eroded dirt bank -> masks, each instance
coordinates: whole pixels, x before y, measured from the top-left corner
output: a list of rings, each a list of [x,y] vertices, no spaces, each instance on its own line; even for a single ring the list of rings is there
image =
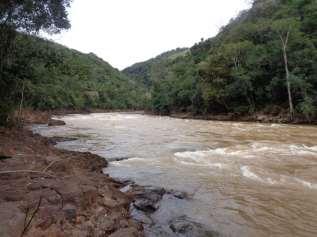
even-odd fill
[[[57,150],[54,146],[54,141],[34,134],[25,129],[8,129],[0,128],[0,236],[8,237],[25,236],[50,236],[54,237],[71,236],[143,236],[143,227],[131,219],[129,213],[129,207],[132,200],[132,196],[119,191],[122,185],[102,173],[102,168],[107,166],[106,160],[90,153],[83,153]],[[48,118],[43,113],[43,118]]]

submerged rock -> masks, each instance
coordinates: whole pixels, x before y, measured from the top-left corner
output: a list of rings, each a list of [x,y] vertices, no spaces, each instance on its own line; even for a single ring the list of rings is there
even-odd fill
[[[50,138],[49,139],[49,143],[53,145],[55,145],[60,142],[74,141],[79,139],[75,138],[61,137],[52,137]]]
[[[152,200],[148,199],[138,199],[134,202],[134,206],[138,209],[145,212],[150,213],[151,213],[155,212],[158,208],[159,207],[158,203]]]
[[[213,231],[206,229],[206,227],[201,224],[196,222],[185,216],[183,216],[171,221],[169,226],[172,231],[176,234],[179,234],[176,236],[194,237],[192,236],[199,237],[215,237],[219,236],[219,234]]]
[[[165,189],[161,188],[151,187],[144,187],[134,191],[135,196],[135,200],[133,205],[138,209],[145,212],[150,213],[152,213],[156,211],[159,207],[159,202],[162,198],[165,193],[166,193]]]
[[[145,212],[141,211],[134,207],[134,205],[131,205],[130,210],[130,214],[134,220],[135,220],[139,223],[142,223],[144,225],[152,225],[153,223],[153,221],[150,216],[148,216]]]
[[[176,234],[174,233],[167,227],[164,228],[163,226],[155,225],[150,227],[146,227],[144,228],[145,236],[148,237],[176,237]]]
[[[50,119],[48,123],[48,126],[62,126],[67,124],[63,121],[54,119]]]
[[[188,193],[180,191],[174,190],[169,190],[167,193],[173,196],[178,199],[188,199],[189,197]]]

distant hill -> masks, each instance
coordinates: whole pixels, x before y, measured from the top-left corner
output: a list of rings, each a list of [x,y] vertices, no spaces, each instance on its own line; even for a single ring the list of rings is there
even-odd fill
[[[123,73],[132,78],[137,80],[137,81],[142,83],[148,88],[152,86],[152,82],[153,78],[152,77],[159,69],[160,68],[164,68],[168,62],[172,61],[177,58],[185,56],[189,51],[189,49],[187,48],[179,48],[163,53],[160,55],[144,62],[137,63],[123,70]]]
[[[147,61],[132,65],[121,72],[93,54],[84,54],[52,42],[35,37],[19,34],[5,68],[1,68],[0,93],[5,99],[0,100],[0,121],[6,120],[9,111],[18,106],[22,100],[24,106],[42,110],[63,108],[68,109],[96,108],[109,109],[149,109],[160,114],[170,114],[174,112],[183,112],[196,115],[231,115],[235,117],[263,113],[285,118],[288,113],[290,120],[294,116],[306,119],[306,121],[317,121],[317,0],[298,0],[294,1],[276,0],[254,0],[250,9],[242,12],[219,31],[215,37],[202,41],[189,48],[180,48],[169,51]]]
[[[309,0],[285,1],[281,0],[254,0],[250,9],[243,11],[220,30],[217,36],[200,42],[189,49],[168,52],[148,61],[134,65],[123,72],[139,82],[143,82],[150,92],[151,97],[150,108],[157,113],[168,114],[175,112],[186,112],[194,114],[231,114],[235,116],[251,115],[259,112],[284,117],[288,114],[290,119],[294,116],[305,118],[307,121],[316,120],[317,112],[317,0]],[[180,53],[181,57],[172,57]]]
[[[128,77],[94,54],[85,54],[44,39],[20,34],[16,40],[13,55],[13,60],[9,68],[6,72],[7,77],[12,77],[17,84],[15,98],[19,101],[24,86],[24,106],[42,110],[63,108],[68,109],[98,108],[109,109],[135,109],[144,108],[143,99],[144,93],[138,85]]]

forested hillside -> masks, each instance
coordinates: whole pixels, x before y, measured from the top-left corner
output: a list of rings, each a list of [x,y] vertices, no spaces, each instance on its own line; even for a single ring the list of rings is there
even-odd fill
[[[305,117],[308,121],[316,118],[317,91],[317,0],[255,0],[250,10],[242,12],[227,25],[222,28],[217,36],[194,45],[187,53],[171,59],[156,60],[140,64],[124,70],[126,74],[135,76],[147,86],[151,94],[151,109],[162,114],[168,114],[172,112],[189,112],[195,114],[233,114],[238,116],[260,112],[277,115],[282,114],[291,120],[295,117]],[[150,64],[151,70],[147,69]]]
[[[308,121],[316,120],[317,104],[317,0],[254,0],[250,10],[242,12],[227,25],[222,28],[217,36],[200,42],[189,49],[181,48],[167,52],[146,62],[138,63],[120,72],[93,54],[84,54],[31,35],[43,29],[53,34],[70,27],[65,9],[69,6],[69,0],[64,0],[55,5],[44,2],[32,1],[28,4],[21,2],[0,3],[0,79],[0,123],[6,123],[9,113],[20,107],[29,107],[43,110],[64,108],[69,109],[99,108],[106,109],[136,109],[145,108],[161,114],[169,114],[173,112],[184,112],[196,115],[216,114],[239,116],[250,115],[258,112],[286,117],[290,120],[299,117]],[[37,8],[43,8],[43,14],[38,14]]]
[[[28,59],[27,64],[32,65],[29,69],[29,74],[24,76],[26,88],[25,93],[26,103],[34,108],[44,109],[67,108],[93,108],[118,109],[139,108],[143,106],[140,104],[140,92],[133,81],[92,53],[88,54],[84,54],[74,50],[69,49],[57,44],[37,38],[23,37],[19,37],[17,45],[20,47],[17,51],[18,54],[16,58],[21,61],[17,62],[18,72],[20,67],[26,64],[25,59]],[[25,70],[19,70],[25,72]]]
[[[1,90],[7,90],[11,88],[13,91],[3,91],[3,94],[7,94],[7,99],[1,101],[1,108],[5,111],[16,107],[23,102],[23,107],[43,110],[60,109],[81,109],[90,108],[113,109],[136,109],[143,108],[143,99],[144,93],[136,83],[101,59],[93,54],[84,54],[49,41],[37,37],[20,34],[16,38],[11,62],[9,67],[4,70],[4,74],[7,81],[14,83],[14,85],[7,85],[2,87]]]
[[[141,83],[147,88],[151,88],[152,84],[153,86],[153,81],[160,80],[164,75],[164,71],[169,65],[169,63],[176,59],[176,58],[180,56],[184,56],[189,50],[188,48],[177,48],[177,49],[166,52],[156,57],[144,62],[138,63],[135,64],[123,70],[123,73],[127,74],[128,76]]]
[[[25,1],[0,1],[0,125],[4,125],[10,122],[10,118],[14,111],[27,107],[41,110],[64,109],[88,109],[92,108],[107,109],[138,109],[144,107],[144,99],[146,95],[142,87],[119,71],[115,69],[94,54],[84,54],[38,37],[42,31],[51,34],[55,34],[71,27],[68,17],[68,11],[72,0],[50,0],[44,1],[29,0]]]

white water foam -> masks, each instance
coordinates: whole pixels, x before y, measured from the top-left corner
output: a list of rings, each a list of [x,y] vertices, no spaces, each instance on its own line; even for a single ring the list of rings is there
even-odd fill
[[[184,152],[178,152],[173,155],[177,158],[175,160],[180,163],[184,165],[200,166],[205,167],[207,166],[213,168],[223,169],[225,166],[225,164],[219,163],[213,163],[213,162],[210,158],[211,155],[225,155],[226,153],[224,149],[222,148],[216,148],[218,149],[202,151],[188,152],[190,151]]]
[[[220,163],[212,163],[207,166],[216,168],[221,169],[222,169],[226,166],[224,164]]]
[[[248,178],[254,180],[262,182],[264,182],[264,180],[259,177],[259,176],[252,172],[251,171],[249,167],[247,166],[243,166],[240,168],[243,176]]]
[[[271,178],[262,178],[253,172],[252,172],[248,166],[243,166],[239,169],[241,169],[241,172],[244,177],[260,182],[272,185],[289,185],[293,184],[293,185],[297,183],[306,188],[313,189],[317,189],[317,184],[312,183],[301,179],[292,177],[284,176],[280,176],[280,177],[279,181],[275,180],[274,180]]]
[[[248,166],[242,166],[240,169],[243,176],[247,178],[251,179],[255,181],[261,182],[267,184],[273,185],[278,183],[277,181],[272,179],[273,178],[267,177],[269,178],[263,178],[259,176],[253,172],[252,172]]]
[[[317,189],[317,184],[312,183],[298,178],[294,178],[294,180],[305,187],[309,188],[310,189]]]
[[[250,149],[249,153],[253,153],[254,155],[259,154],[257,153],[263,154],[263,152],[269,152],[272,154],[284,155],[288,155],[295,156],[293,155],[312,156],[317,156],[317,146],[309,147],[305,145],[291,144],[281,144],[261,142],[253,142],[251,146],[251,151]],[[244,152],[249,152],[246,150],[244,150]]]
[[[86,115],[76,114],[72,115],[68,115],[64,117],[56,117],[57,119],[61,119],[61,118],[66,121],[73,121],[80,120],[78,121],[87,120],[108,121],[114,121],[112,122],[119,121],[130,119],[135,119],[139,118],[139,115],[127,114],[117,114],[99,113],[94,113],[92,114]]]
[[[215,148],[217,149],[202,150],[194,151],[178,152],[174,154],[176,157],[183,158],[187,158],[191,159],[196,160],[198,161],[199,159],[214,155],[233,155],[240,151],[235,152],[231,152],[226,148]]]
[[[277,124],[271,124],[270,127],[275,128],[281,128],[285,125]]]
[[[313,146],[309,147],[310,146],[303,145],[304,148],[311,151],[316,152],[317,152],[317,146]]]
[[[128,164],[132,162],[132,163],[135,162],[146,162],[148,159],[136,157],[131,157],[133,158],[124,159],[126,160],[116,161],[111,161],[111,165],[119,166]]]
[[[248,158],[252,158],[259,157],[265,154],[265,152],[273,153],[281,155],[317,155],[317,153],[312,150],[308,150],[302,146],[298,146],[294,145],[285,146],[278,144],[256,143],[251,143],[251,144],[232,146],[234,147],[220,148],[205,150],[192,151],[178,152],[173,155],[180,158],[191,159],[195,161],[200,162],[204,160],[205,158],[213,156],[235,157]]]

